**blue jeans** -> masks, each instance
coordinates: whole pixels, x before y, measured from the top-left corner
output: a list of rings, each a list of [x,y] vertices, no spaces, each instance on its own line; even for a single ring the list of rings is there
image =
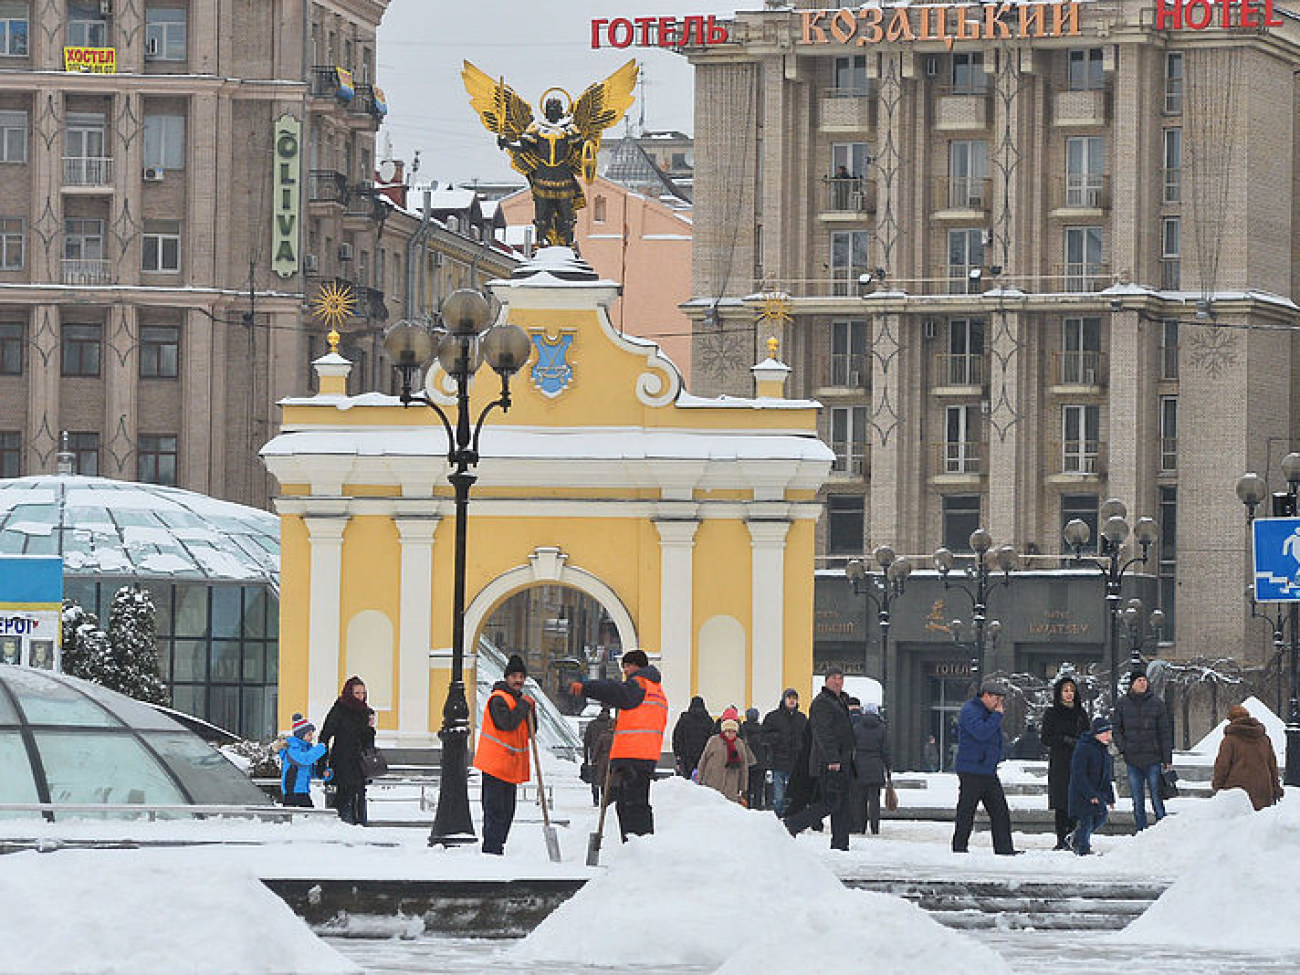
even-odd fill
[[[790,776],[790,772],[772,769],[773,807],[777,817],[784,817],[786,806],[786,800],[785,795]]]
[[[1140,831],[1146,828],[1148,824],[1145,805],[1145,793],[1150,792],[1151,802],[1157,822],[1167,814],[1159,790],[1159,782],[1162,765],[1158,762],[1144,768],[1138,768],[1131,765],[1127,765],[1127,775],[1129,787],[1133,802],[1133,811],[1136,828]]]
[[[1091,852],[1091,838],[1093,833],[1106,823],[1108,815],[1106,804],[1098,803],[1095,814],[1080,817],[1074,833],[1074,849],[1077,854],[1084,854]]]

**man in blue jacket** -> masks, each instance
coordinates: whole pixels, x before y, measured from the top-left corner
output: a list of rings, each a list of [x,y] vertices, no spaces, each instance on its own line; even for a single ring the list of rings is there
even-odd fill
[[[1109,718],[1100,715],[1092,720],[1089,732],[1080,736],[1072,756],[1069,789],[1069,815],[1079,823],[1067,843],[1077,855],[1091,854],[1091,835],[1106,822],[1109,809],[1113,809],[1116,800],[1112,785],[1113,773],[1113,761],[1108,748],[1112,738],[1112,724]]]
[[[1001,682],[985,678],[979,689],[979,693],[962,707],[958,721],[958,748],[954,765],[959,779],[959,796],[956,811],[952,851],[966,853],[977,806],[982,802],[990,820],[995,854],[1014,855],[1009,808],[996,770],[1003,756],[1002,726],[1006,688]]]

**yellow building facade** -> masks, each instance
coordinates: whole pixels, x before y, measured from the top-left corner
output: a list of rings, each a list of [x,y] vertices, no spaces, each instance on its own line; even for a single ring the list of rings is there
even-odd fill
[[[484,622],[508,597],[535,585],[565,585],[589,594],[609,615],[624,649],[643,648],[661,670],[672,710],[684,709],[694,692],[713,702],[774,706],[786,685],[810,690],[812,669],[814,529],[822,507],[815,498],[834,458],[816,433],[817,403],[782,398],[788,368],[773,357],[753,367],[755,396],[706,399],[685,393],[678,370],[653,343],[618,334],[607,313],[621,290],[563,249],[553,247],[490,288],[501,317],[525,329],[534,345],[533,356],[512,381],[510,412],[493,411],[483,428],[468,525],[465,684],[474,688],[474,648]],[[433,745],[450,674],[455,517],[444,428],[432,410],[377,392],[347,396],[348,360],[332,352],[315,361],[320,393],[283,401],[282,433],[265,445],[261,456],[281,487],[276,503],[281,520],[280,723],[297,710],[320,720],[349,674],[367,682],[383,741],[410,748]],[[496,396],[499,379],[485,366],[472,384],[475,411]],[[455,413],[447,376],[434,367],[425,381],[426,393]]]

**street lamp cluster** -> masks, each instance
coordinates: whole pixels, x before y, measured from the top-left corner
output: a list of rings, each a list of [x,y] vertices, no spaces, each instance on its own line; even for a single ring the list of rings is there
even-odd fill
[[[987,620],[987,604],[989,595],[995,585],[1010,586],[1011,574],[1019,565],[1019,556],[1014,547],[1007,543],[993,550],[993,539],[988,531],[978,527],[970,536],[969,543],[976,558],[965,566],[965,577],[973,586],[951,581],[950,576],[955,564],[955,555],[949,548],[941,547],[933,553],[932,559],[946,589],[960,589],[972,602],[972,615],[970,628],[973,639],[970,644],[974,654],[972,659],[973,681],[977,687],[986,669],[986,648],[990,640],[996,641],[1001,629],[1001,622]],[[949,626],[955,642],[964,644],[963,636],[967,627],[962,620],[953,620]],[[995,575],[1001,571],[1001,579]]]
[[[1286,754],[1284,779],[1285,785],[1300,786],[1300,689],[1298,685],[1298,673],[1300,657],[1300,604],[1289,600],[1286,613],[1286,626],[1289,632],[1290,688],[1286,729]],[[1271,494],[1271,513],[1273,517],[1296,518],[1300,492],[1300,453],[1287,453],[1280,464],[1288,489]],[[1237,480],[1236,491],[1239,499],[1247,509],[1247,530],[1249,534],[1258,507],[1269,494],[1265,479],[1256,473],[1251,472],[1243,475]],[[1279,650],[1283,645],[1283,618],[1280,606],[1274,624],[1274,641]]]
[[[468,766],[469,713],[463,674],[465,629],[466,547],[469,491],[477,478],[472,471],[479,459],[479,439],[486,418],[493,409],[510,410],[509,379],[525,365],[532,351],[528,335],[519,327],[505,322],[483,330],[490,316],[490,305],[479,292],[467,289],[454,292],[443,301],[440,314],[444,328],[435,328],[426,322],[406,320],[394,324],[385,333],[384,344],[387,355],[401,376],[400,400],[404,407],[419,403],[431,408],[441,420],[448,439],[449,479],[455,489],[455,525],[452,662],[450,683],[442,714],[439,799],[428,844],[449,845],[474,841],[474,830],[468,801]],[[445,410],[422,391],[414,392],[418,379],[435,358],[455,385],[457,411],[454,425]],[[470,382],[485,361],[500,378],[500,393],[471,420]]]
[[[907,579],[913,568],[911,562],[904,556],[899,557],[891,547],[881,545],[874,550],[873,556],[883,571],[882,575],[869,574],[865,560],[853,559],[847,565],[845,571],[855,594],[864,596],[867,603],[876,605],[881,634],[881,655],[880,678],[882,687],[881,716],[885,717],[887,710],[888,688],[888,637],[890,625],[890,608],[893,600],[904,593]],[[864,673],[870,671],[864,648]]]

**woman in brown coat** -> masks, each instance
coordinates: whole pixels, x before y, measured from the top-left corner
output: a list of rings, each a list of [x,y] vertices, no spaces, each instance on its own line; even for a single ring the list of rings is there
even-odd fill
[[[1242,705],[1233,705],[1228,712],[1228,723],[1214,766],[1212,788],[1216,791],[1235,788],[1245,789],[1256,811],[1283,798],[1274,749],[1262,724],[1251,716]]]
[[[709,739],[701,756],[698,768],[698,783],[718,791],[729,800],[745,805],[749,778],[749,766],[755,762],[755,757],[746,742],[738,737],[739,723],[734,719],[729,718],[721,722],[721,732]]]

